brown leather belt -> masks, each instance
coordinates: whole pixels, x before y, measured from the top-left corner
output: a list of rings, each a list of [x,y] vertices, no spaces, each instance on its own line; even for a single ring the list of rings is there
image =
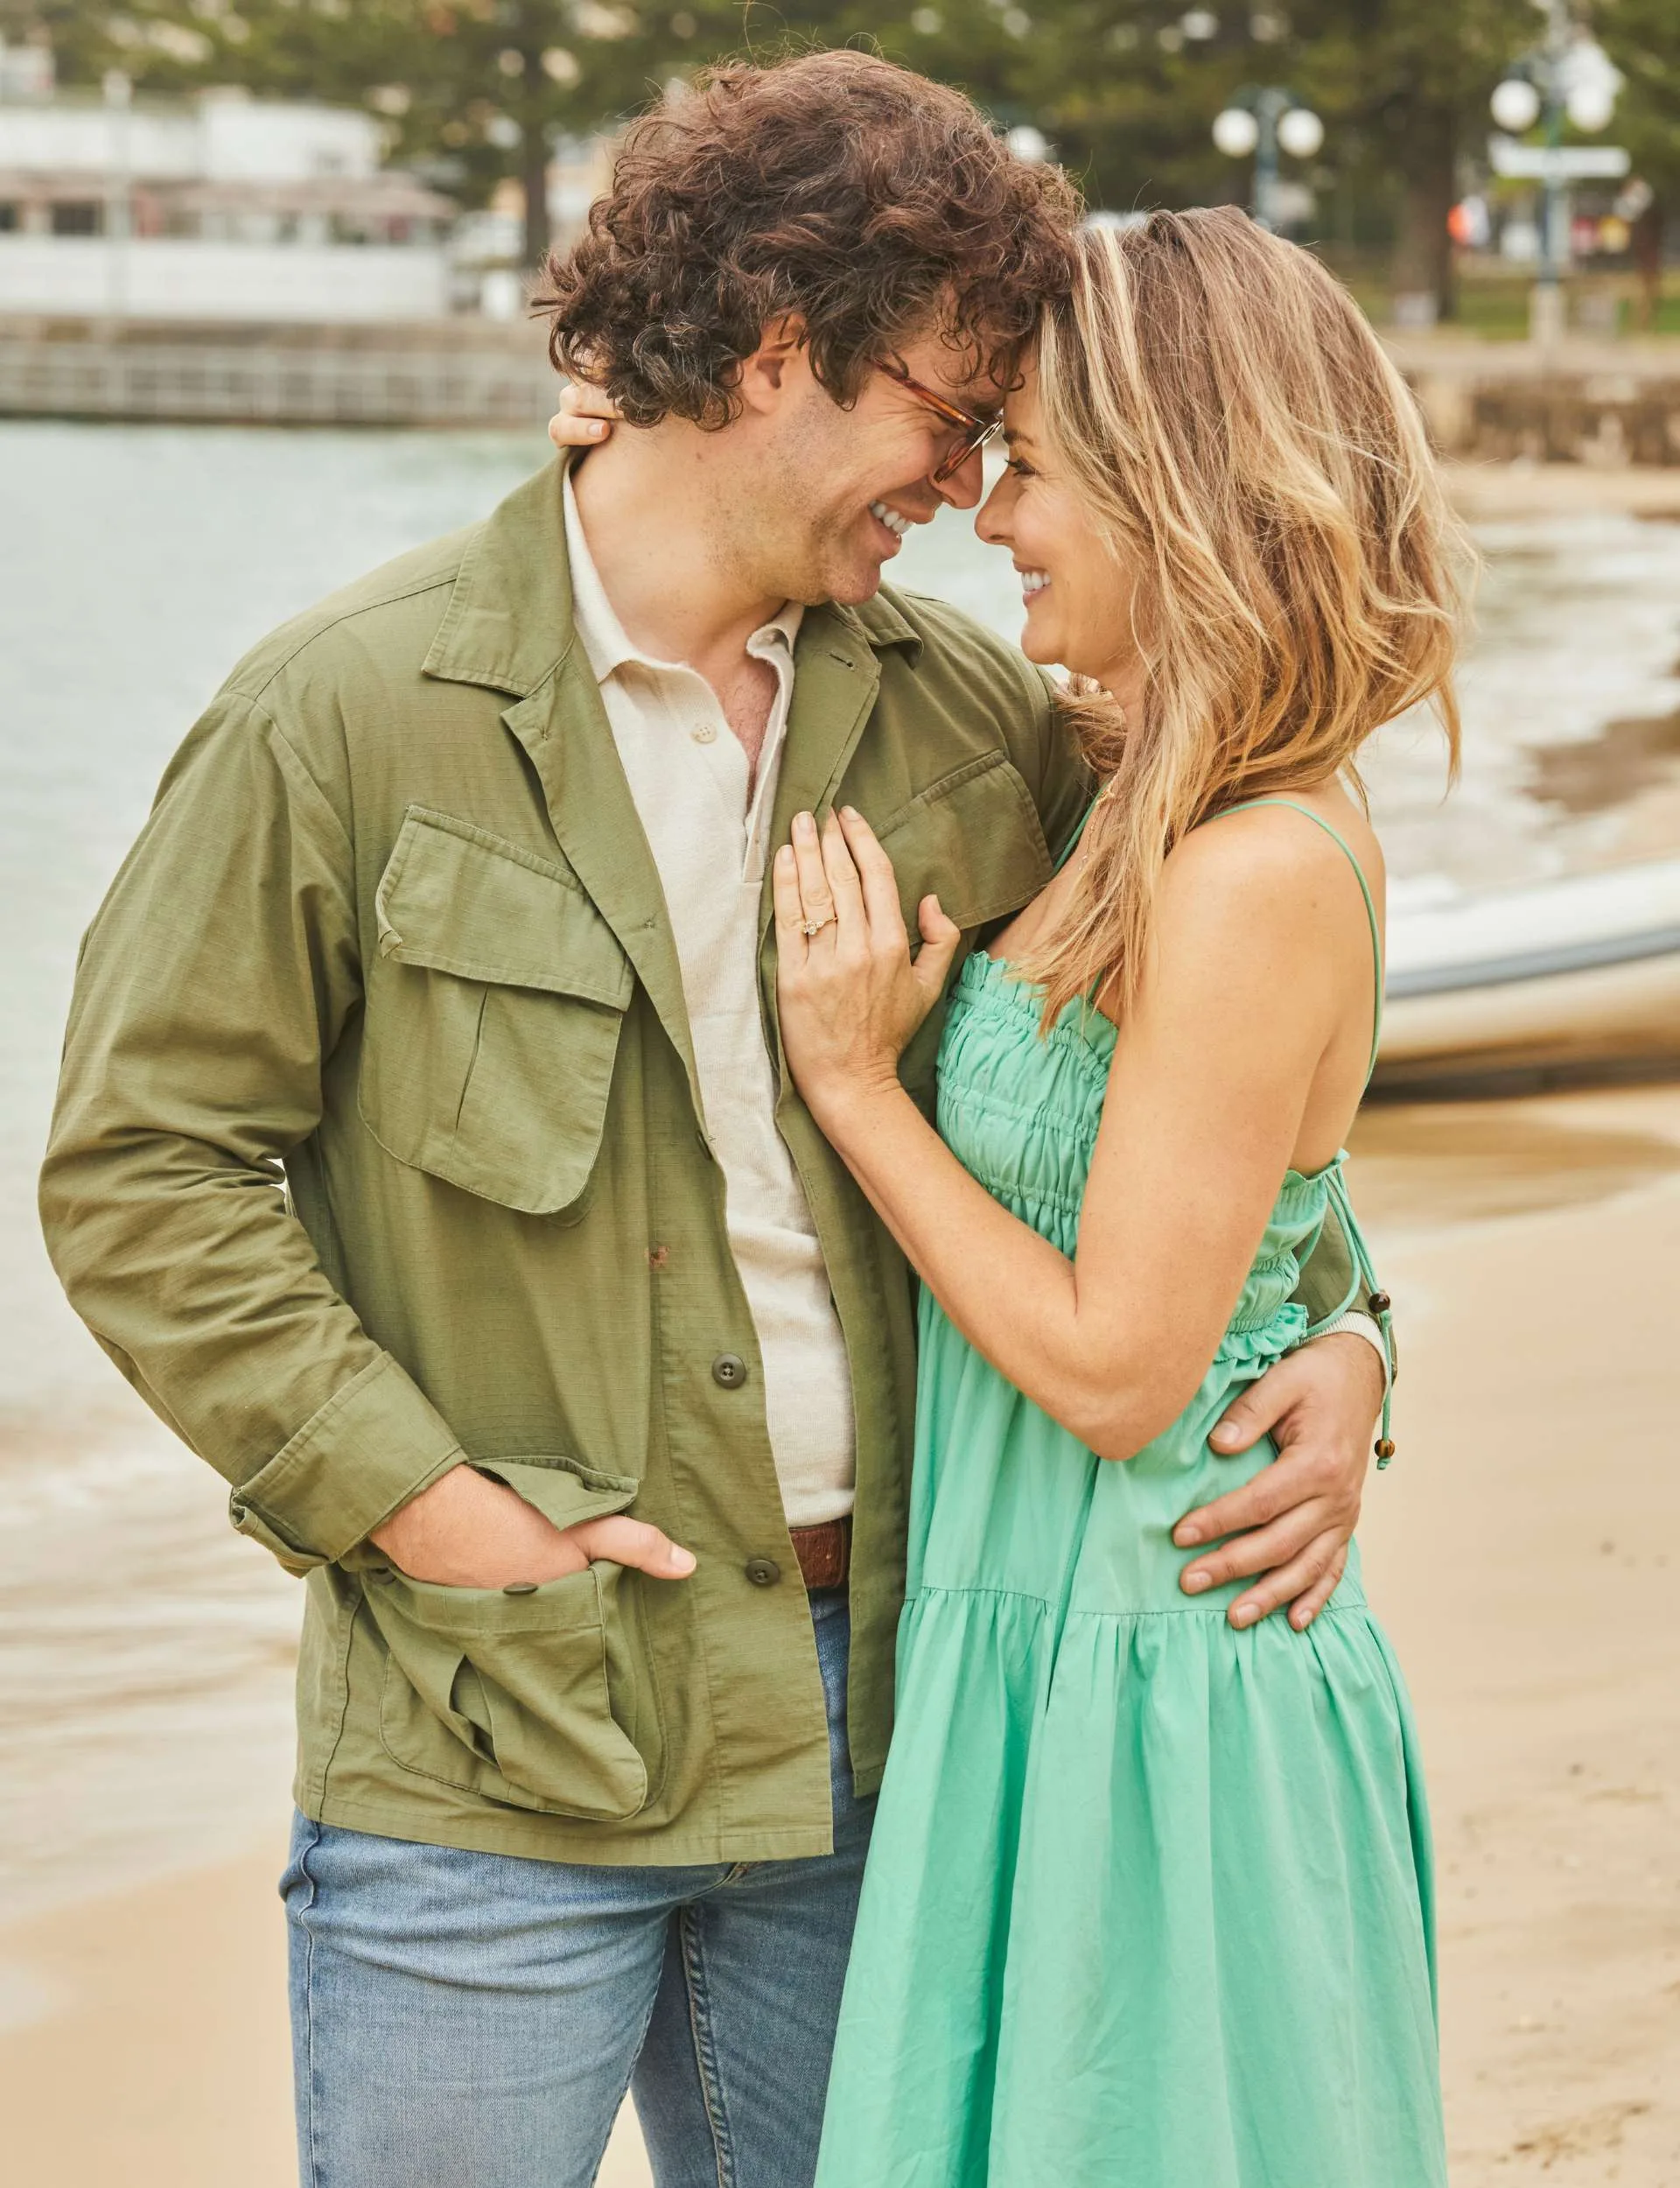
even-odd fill
[[[851,1523],[850,1516],[817,1525],[791,1529],[790,1534],[795,1555],[808,1589],[837,1588],[847,1585],[850,1561]]]

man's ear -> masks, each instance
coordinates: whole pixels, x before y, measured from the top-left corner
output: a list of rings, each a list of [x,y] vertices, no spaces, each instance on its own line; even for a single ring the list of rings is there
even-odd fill
[[[801,314],[790,313],[777,318],[765,326],[759,347],[740,363],[735,389],[747,409],[766,415],[784,403],[792,388],[810,376],[806,323]]]

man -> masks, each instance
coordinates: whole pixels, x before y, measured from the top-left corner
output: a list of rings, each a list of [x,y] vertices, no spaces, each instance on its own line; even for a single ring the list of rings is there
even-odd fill
[[[776,1032],[766,865],[794,811],[846,797],[875,821],[911,903],[932,887],[970,939],[1037,893],[1089,796],[1038,678],[1016,655],[943,606],[878,592],[904,529],[979,492],[979,445],[1043,298],[1064,277],[1072,200],[1054,172],[1013,161],[965,101],[877,61],[849,53],[724,73],[634,132],[588,241],[550,276],[558,352],[589,362],[633,423],[578,471],[539,475],[472,532],[408,557],[274,635],[242,664],[184,747],[85,949],[43,1197],[50,1242],[71,1297],[138,1389],[231,1482],[234,1523],[308,1579],[290,1915],[303,2175],[333,2188],[569,2188],[590,2181],[630,2080],[661,2184],[808,2182],[870,1812],[886,1748],[914,1399],[913,1299],[903,1261],[787,1084]],[[1202,1536],[1280,1518],[1202,1564],[1261,1574],[1266,1606],[1307,1588],[1349,1532],[1381,1374],[1357,1336],[1278,1369],[1235,1443],[1297,1408],[1303,1444]],[[936,1022],[906,1056],[906,1083],[930,1096]],[[1344,1287],[1320,1270],[1314,1303],[1334,1312]]]

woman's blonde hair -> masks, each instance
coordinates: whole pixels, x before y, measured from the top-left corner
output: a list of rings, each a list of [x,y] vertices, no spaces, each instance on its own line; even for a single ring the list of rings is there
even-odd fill
[[[1166,855],[1198,823],[1243,798],[1300,789],[1346,773],[1362,798],[1354,756],[1370,732],[1416,704],[1433,702],[1456,772],[1460,720],[1451,682],[1469,551],[1443,493],[1414,400],[1351,298],[1312,256],[1228,208],[1155,214],[1131,229],[1082,229],[1073,291],[1046,312],[1037,352],[1043,437],[1051,461],[1115,551],[1116,584],[1136,579],[1130,615],[1146,677],[1142,707],[1130,715],[1103,692],[1077,688],[1067,703],[1085,753],[1103,785],[1068,910],[1021,970],[1044,986],[1046,1024],[1072,999],[1115,977],[1123,1004],[1135,996],[1147,953],[1152,900]]]

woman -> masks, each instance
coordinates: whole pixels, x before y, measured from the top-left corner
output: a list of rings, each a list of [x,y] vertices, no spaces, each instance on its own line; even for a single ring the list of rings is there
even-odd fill
[[[1433,698],[1455,747],[1453,533],[1410,400],[1353,305],[1310,256],[1222,209],[1082,235],[1075,293],[1046,314],[1035,362],[1006,407],[1010,463],[976,524],[1022,571],[1027,654],[1083,680],[1074,712],[1102,790],[1069,858],[1040,897],[961,968],[942,1041],[936,1133],[899,1086],[898,1056],[942,991],[958,935],[929,898],[913,962],[890,864],[859,815],[801,816],[775,868],[782,1039],[802,1096],[923,1279],[917,1455],[898,1710],[836,2052],[818,2188],[1432,2188],[1446,2179],[1435,2059],[1428,1828],[1404,1687],[1352,1562],[1326,1609],[1306,1629],[1227,1623],[1228,1588],[1186,1602],[1172,1525],[1228,1468],[1205,1440],[1233,1394],[1302,1336],[1295,1280],[1340,1183],[1340,1147],[1375,1058],[1381,989],[1382,859],[1361,804],[1341,785],[1366,735],[1409,705]]]

